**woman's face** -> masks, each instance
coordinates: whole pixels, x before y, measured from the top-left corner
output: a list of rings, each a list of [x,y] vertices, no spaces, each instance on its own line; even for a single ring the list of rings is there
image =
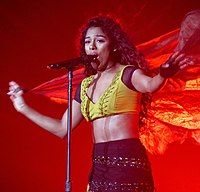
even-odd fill
[[[98,71],[102,71],[106,69],[106,68],[109,64],[110,60],[110,42],[107,35],[104,33],[100,27],[92,27],[88,29],[85,38],[85,51],[87,55],[95,55],[99,56],[97,58],[99,62],[92,62],[91,64],[94,69]]]

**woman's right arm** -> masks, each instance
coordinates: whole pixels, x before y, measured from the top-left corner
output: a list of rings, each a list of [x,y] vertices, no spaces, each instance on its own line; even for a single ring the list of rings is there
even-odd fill
[[[22,96],[23,92],[22,90],[19,90],[19,85],[13,81],[9,83],[9,91],[8,95],[10,95],[10,97],[16,110],[24,115],[32,121],[44,129],[48,131],[61,138],[63,138],[67,133],[67,109],[63,116],[61,120],[52,118],[44,115],[38,112],[27,105],[24,100]],[[81,104],[74,100],[72,102],[72,129],[76,127],[81,121],[83,118],[81,111]]]

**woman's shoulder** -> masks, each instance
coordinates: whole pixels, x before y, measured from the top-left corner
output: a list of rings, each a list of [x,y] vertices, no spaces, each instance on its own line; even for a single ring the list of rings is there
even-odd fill
[[[131,81],[133,73],[138,69],[139,69],[139,67],[132,65],[124,65],[123,69],[122,67],[120,78],[123,83],[124,84],[130,89],[135,91],[136,90],[132,83],[132,81]]]
[[[121,75],[132,72],[132,74],[135,70],[140,69],[139,67],[134,65],[130,65],[120,64],[121,71]]]

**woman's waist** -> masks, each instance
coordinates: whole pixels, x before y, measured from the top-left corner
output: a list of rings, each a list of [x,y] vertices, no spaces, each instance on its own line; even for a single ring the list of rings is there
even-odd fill
[[[139,137],[139,136],[138,132],[134,133],[135,132],[130,132],[123,134],[125,133],[119,133],[115,134],[117,133],[113,134],[114,133],[109,134],[109,135],[103,132],[104,133],[98,134],[99,133],[94,133],[94,142],[95,144],[102,143],[110,142],[115,141],[130,139],[138,139]]]
[[[96,120],[91,124],[93,124],[94,142],[97,143],[112,141],[120,140],[125,139],[134,138],[138,138],[139,136],[138,131],[139,123],[139,119],[138,115],[122,114],[120,115],[111,116],[104,118],[103,118]]]

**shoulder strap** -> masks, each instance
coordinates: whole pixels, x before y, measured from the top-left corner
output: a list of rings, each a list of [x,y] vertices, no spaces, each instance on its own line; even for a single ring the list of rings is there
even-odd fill
[[[121,81],[130,89],[136,91],[136,90],[131,81],[132,75],[135,70],[138,69],[138,68],[132,65],[128,65],[124,67],[121,72]]]

